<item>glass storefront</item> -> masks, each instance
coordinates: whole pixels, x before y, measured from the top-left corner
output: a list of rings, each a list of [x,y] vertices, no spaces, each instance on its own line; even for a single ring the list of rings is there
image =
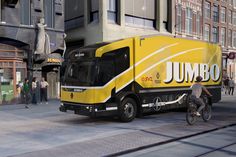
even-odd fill
[[[23,52],[14,47],[8,45],[0,44],[0,105],[5,104],[13,104],[20,103],[22,102],[21,89],[24,80],[27,75],[26,67],[26,63],[24,62],[23,61],[23,57],[22,59]]]
[[[26,63],[18,61],[10,60],[12,61],[6,61],[0,60],[0,104],[9,104],[20,103],[21,101],[21,88],[23,84],[24,79],[26,76]]]

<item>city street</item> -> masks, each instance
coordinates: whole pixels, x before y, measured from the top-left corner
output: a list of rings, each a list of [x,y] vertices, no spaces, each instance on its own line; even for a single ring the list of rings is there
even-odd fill
[[[18,157],[49,157],[53,156],[57,157],[100,156],[116,156],[120,155],[129,156],[153,156],[157,153],[163,156],[173,156],[176,152],[182,156],[195,156],[199,155],[208,156],[212,156],[216,153],[231,156],[236,156],[236,141],[235,130],[236,118],[236,96],[223,96],[222,101],[214,105],[212,120],[207,123],[203,122],[200,118],[194,126],[187,125],[185,118],[185,112],[175,111],[151,115],[136,119],[130,123],[122,123],[115,119],[107,118],[102,118],[92,119],[88,117],[81,116],[70,113],[62,113],[57,110],[60,104],[58,101],[51,101],[48,105],[44,104],[35,106],[31,105],[29,109],[25,109],[23,105],[16,105],[0,106],[0,157],[5,157],[9,156]],[[212,150],[211,154],[203,154]],[[231,124],[232,127],[222,128]],[[191,151],[194,147],[194,153]]]

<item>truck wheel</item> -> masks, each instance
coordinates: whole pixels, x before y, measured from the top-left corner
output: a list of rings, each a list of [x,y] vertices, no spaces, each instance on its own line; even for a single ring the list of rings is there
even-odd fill
[[[133,99],[129,98],[125,98],[121,103],[120,105],[119,112],[119,116],[121,121],[124,122],[128,122],[132,121],[135,117],[137,112],[137,105],[135,101]]]

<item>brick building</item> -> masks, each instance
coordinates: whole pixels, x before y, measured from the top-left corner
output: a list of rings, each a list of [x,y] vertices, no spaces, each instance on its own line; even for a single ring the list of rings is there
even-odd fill
[[[235,53],[236,51],[236,0],[175,0],[175,34],[184,37],[194,38],[210,42],[218,43],[221,45],[223,54],[223,61],[224,77],[228,76],[231,77],[236,78],[236,68],[235,60],[229,59],[229,55],[231,52]]]
[[[175,3],[175,15],[174,19],[175,23],[175,35],[181,36],[184,37],[188,37],[202,40],[202,16],[202,0],[176,0]]]
[[[225,1],[227,0],[216,1],[218,0],[205,0],[203,1],[204,7],[204,26],[203,24],[204,30],[204,40],[207,41],[213,42],[217,42],[221,45],[223,53],[223,67],[225,71],[229,77],[231,77],[236,78],[235,70],[235,61],[231,59],[227,58],[231,52],[236,52],[236,1],[231,0]]]

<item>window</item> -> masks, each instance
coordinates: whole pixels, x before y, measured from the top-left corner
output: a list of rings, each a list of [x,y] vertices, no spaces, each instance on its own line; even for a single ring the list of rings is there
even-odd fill
[[[213,9],[213,21],[215,22],[219,22],[219,7],[218,6],[214,6]]]
[[[236,25],[236,12],[233,12],[233,25]]]
[[[99,1],[97,0],[89,0],[88,2],[89,6],[88,4],[89,8],[89,22],[98,22],[99,20]]]
[[[69,1],[65,1],[65,29],[67,30],[75,28],[84,26],[84,0],[71,0]]]
[[[177,17],[176,22],[176,31],[181,32],[182,30],[182,16],[181,18],[182,12],[182,6],[181,5],[177,5],[176,13]]]
[[[44,8],[45,22],[47,25],[47,27],[52,28],[54,27],[54,0],[45,0],[44,3]]]
[[[124,47],[126,48],[122,48],[115,50],[112,51],[103,55],[102,58],[111,58],[113,59],[116,66],[115,67],[115,72],[116,76],[120,74],[126,70],[130,67],[130,64],[129,47]]]
[[[108,2],[108,22],[113,23],[118,23],[118,12],[117,14],[118,7],[118,3],[117,5],[118,0],[107,0]]]
[[[191,8],[187,8],[186,13],[186,30],[187,34],[191,34],[192,33],[193,19],[192,20],[193,16],[192,9]]]
[[[212,32],[212,42],[217,43],[218,41],[218,28],[217,27],[213,27]]]
[[[206,41],[210,41],[210,25],[206,24],[205,24],[204,28],[205,26],[204,31],[205,29],[204,34],[204,40]]]
[[[223,7],[221,9],[221,22],[224,22],[225,24],[226,20],[226,9],[227,8]]]
[[[232,10],[229,10],[228,13],[228,20],[231,25],[232,23]]]
[[[31,5],[29,0],[21,0],[20,3],[21,9],[20,7],[21,17],[21,24],[26,25],[31,25],[31,10],[30,12],[31,8]]]
[[[225,46],[226,36],[226,28],[221,28],[221,45],[224,46]]]
[[[211,17],[211,6],[210,2],[205,2],[205,18],[206,18],[210,19]]]
[[[196,17],[196,32],[199,37],[201,34],[201,24],[200,21],[201,23],[200,19],[201,17],[200,12],[197,12]]]
[[[233,47],[236,47],[236,31],[234,31],[233,34]]]
[[[228,44],[231,48],[232,46],[232,30],[229,30],[228,35],[228,42],[229,42]]]
[[[155,28],[155,23],[156,19],[155,14],[155,7],[156,5],[155,0],[125,0],[125,19],[126,25],[131,26],[146,28],[150,28],[151,29]]]

